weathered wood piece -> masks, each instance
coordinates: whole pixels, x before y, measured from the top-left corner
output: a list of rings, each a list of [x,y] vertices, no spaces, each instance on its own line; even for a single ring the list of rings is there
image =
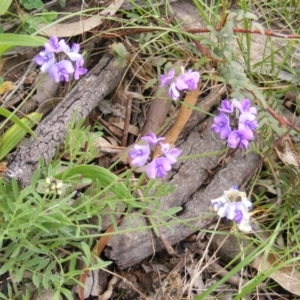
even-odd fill
[[[222,195],[224,191],[229,189],[234,185],[239,185],[247,173],[255,164],[259,162],[259,156],[253,153],[246,153],[238,150],[229,161],[226,166],[224,165],[220,171],[215,174],[211,182],[207,186],[207,181],[210,176],[208,171],[218,166],[220,155],[216,155],[195,159],[191,159],[177,165],[177,170],[166,180],[170,180],[170,184],[176,186],[176,190],[169,195],[160,199],[161,205],[160,210],[164,211],[171,207],[180,206],[184,209],[178,218],[182,220],[193,218],[197,219],[189,223],[189,227],[182,224],[173,224],[170,229],[164,227],[160,229],[164,235],[172,245],[177,243],[202,227],[208,223],[211,218],[215,216],[209,209],[211,204],[210,200],[218,197]],[[108,244],[106,255],[117,263],[122,269],[133,265],[152,255],[154,250],[159,251],[164,248],[160,241],[151,230],[145,231],[140,230],[120,235],[116,235],[112,237]],[[225,143],[214,137],[211,130],[211,126],[212,120],[210,119],[204,132],[203,138],[201,138],[199,133],[202,125],[195,127],[186,140],[180,147],[183,152],[182,156],[213,152],[219,151],[225,147]],[[128,215],[119,230],[124,230],[127,228],[137,228],[138,226],[134,220],[139,216]],[[140,218],[140,224],[147,226],[146,218]],[[173,220],[169,220],[170,224]]]
[[[106,54],[92,70],[84,77],[77,84],[60,104],[39,124],[35,132],[39,138],[30,138],[27,144],[23,146],[12,155],[8,164],[8,170],[5,174],[6,179],[15,178],[24,186],[30,183],[33,173],[37,167],[40,157],[47,164],[54,155],[56,148],[65,138],[68,126],[76,112],[76,120],[78,121],[88,115],[104,97],[114,90],[119,83],[126,69],[116,68],[113,64],[113,58],[110,54]]]

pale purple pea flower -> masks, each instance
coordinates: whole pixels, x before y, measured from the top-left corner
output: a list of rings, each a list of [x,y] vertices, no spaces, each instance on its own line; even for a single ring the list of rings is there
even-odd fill
[[[189,90],[195,90],[197,87],[200,77],[200,76],[199,72],[195,72],[191,70],[188,71],[178,77],[175,82],[176,84],[176,88],[181,91],[186,89]]]
[[[225,191],[224,194],[230,201],[235,202],[236,200],[236,199],[240,198],[242,202],[247,208],[249,210],[251,210],[253,207],[252,202],[249,200],[248,199],[246,193],[244,192],[239,191],[237,186],[232,186],[229,191]],[[231,199],[233,200],[230,200]]]
[[[240,230],[244,232],[251,232],[252,228],[249,222],[250,218],[249,209],[252,209],[252,204],[250,200],[249,201],[245,192],[241,192],[234,187],[229,190],[224,192],[222,196],[218,198],[211,200],[212,205],[212,209],[216,212],[218,216],[227,218],[235,222]],[[241,201],[238,200],[241,199]]]
[[[167,74],[168,75],[160,75],[160,79],[161,83],[160,87],[167,86],[170,84],[175,74],[175,70],[174,69],[170,69]]]
[[[56,36],[51,36],[49,40],[49,43],[45,43],[44,48],[45,46],[45,52],[53,52],[58,53],[67,51],[69,47],[66,43],[64,39],[61,39],[60,42]]]
[[[226,215],[226,212],[225,212],[227,204],[230,203],[228,198],[224,195],[221,196],[221,197],[214,199],[211,200],[212,204],[212,207],[215,212],[217,212],[218,216],[223,217],[227,216]]]
[[[176,83],[174,81],[170,86],[169,90],[169,94],[172,99],[176,101],[177,100],[178,100],[180,96],[180,92],[178,91],[176,87]]]
[[[72,47],[71,48],[67,47],[69,48],[65,51],[63,52],[73,61],[79,61],[77,60],[82,59],[82,55],[79,53],[80,49],[80,45],[77,43],[73,43]]]
[[[53,52],[48,52],[42,51],[33,59],[35,59],[35,63],[41,66],[40,70],[44,73],[46,72],[54,65],[55,61],[55,57]]]
[[[239,130],[248,128],[252,130],[254,130],[258,127],[258,123],[256,119],[256,115],[253,114],[249,112],[243,112],[245,113],[241,113],[241,114],[239,117],[239,124],[238,128]]]
[[[137,145],[134,145],[133,149],[131,149],[129,153],[129,157],[131,158],[131,162],[133,166],[139,167],[143,166],[147,162],[150,152],[150,148],[148,144],[144,145],[140,145],[136,144]]]
[[[153,161],[148,164],[146,168],[146,172],[149,178],[163,178],[167,173],[167,172],[171,170],[171,164],[168,158],[164,157],[158,157],[160,158],[155,158]]]
[[[253,229],[249,223],[250,216],[247,208],[243,202],[234,202],[227,204],[225,210],[226,218],[235,222],[240,230],[245,232],[249,232]]]
[[[157,138],[155,134],[156,133],[151,133],[147,136],[145,136],[141,138],[142,140],[146,141],[149,145],[153,146],[157,145],[160,141],[162,141],[166,139],[163,137]]]
[[[230,103],[228,100],[222,100],[221,103],[221,107],[217,109],[220,111],[224,113],[228,113],[229,114],[233,113],[234,109],[233,102]]]
[[[220,133],[220,137],[221,139],[225,139],[230,135],[231,131],[231,129],[229,123],[229,119],[222,111],[218,116],[214,117],[214,124],[212,124],[212,130],[217,133]]]
[[[74,73],[74,68],[72,64],[69,60],[63,60],[53,65],[49,70],[49,75],[53,78],[55,82],[63,81],[68,82],[69,80],[69,75],[73,73]]]
[[[229,134],[227,142],[229,147],[234,149],[239,146],[240,148],[244,150],[247,149],[249,142],[249,141],[253,139],[254,135],[252,130],[248,128],[240,130],[234,130]]]
[[[181,150],[177,149],[179,148],[174,148],[170,149],[170,145],[165,143],[160,143],[161,149],[164,154],[171,164],[173,164],[177,162],[177,159],[181,153]]]
[[[80,76],[85,75],[87,73],[87,69],[86,68],[82,68],[84,61],[84,60],[85,59],[81,58],[77,60],[75,64],[76,64],[76,66],[74,74],[74,78],[77,80],[78,80]]]
[[[249,99],[245,99],[241,102],[237,101],[233,101],[233,105],[237,108],[239,109],[240,113],[248,112],[252,114],[257,115],[257,111],[256,107],[251,107],[251,101]]]

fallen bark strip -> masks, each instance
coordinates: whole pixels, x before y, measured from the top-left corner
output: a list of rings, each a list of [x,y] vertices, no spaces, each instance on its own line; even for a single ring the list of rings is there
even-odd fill
[[[195,159],[187,160],[180,165],[176,173],[171,176],[170,184],[176,186],[176,189],[169,195],[160,199],[161,205],[159,210],[164,211],[171,207],[180,206],[183,208],[182,214],[178,217],[183,223],[174,224],[169,226],[171,229],[162,226],[161,231],[165,238],[173,245],[179,242],[204,226],[215,216],[209,209],[211,204],[210,200],[218,197],[222,195],[224,191],[230,189],[233,185],[237,185],[241,184],[245,175],[249,169],[259,162],[260,157],[253,153],[246,153],[238,150],[224,167],[215,175],[210,183],[205,188],[201,188],[207,184],[207,180],[209,176],[208,170],[215,168],[219,163],[220,155],[211,156]],[[112,237],[105,252],[108,257],[116,262],[122,269],[133,265],[153,254],[153,250],[158,251],[163,250],[163,245],[151,230],[144,231],[139,230],[120,235],[116,235]],[[195,127],[185,142],[180,146],[183,151],[183,156],[197,154],[207,152],[215,152],[225,148],[225,143],[213,137],[211,129],[211,119],[207,125],[203,139],[201,139],[199,132],[201,125]],[[136,228],[140,226],[147,226],[146,219],[138,217],[138,215],[129,215],[121,225],[120,230]],[[184,226],[184,219],[196,218],[194,222],[189,222],[189,226]],[[139,218],[139,226],[135,219]]]
[[[6,179],[14,178],[20,182],[24,186],[29,185],[34,171],[36,170],[41,157],[46,164],[51,160],[55,153],[57,145],[64,141],[67,131],[68,125],[73,118],[76,112],[76,122],[87,116],[97,105],[106,96],[116,88],[125,72],[125,69],[116,68],[113,64],[113,56],[106,54],[92,70],[84,77],[77,84],[66,97],[38,126],[35,132],[38,138],[30,138],[27,144],[22,147],[13,154],[8,163],[8,170],[4,175]]]

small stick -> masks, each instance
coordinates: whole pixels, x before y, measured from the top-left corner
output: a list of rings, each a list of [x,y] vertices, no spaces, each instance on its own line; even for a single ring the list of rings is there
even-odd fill
[[[20,87],[24,82],[26,78],[29,73],[33,68],[35,64],[35,62],[36,61],[32,60],[27,69],[20,80],[19,81],[15,88],[9,93],[3,102],[1,106],[1,107],[5,107],[8,102],[10,99]]]
[[[123,135],[121,141],[121,147],[126,147],[127,145],[128,132],[130,121],[131,111],[132,106],[133,96],[131,93],[127,93],[127,101],[125,117],[124,124]]]

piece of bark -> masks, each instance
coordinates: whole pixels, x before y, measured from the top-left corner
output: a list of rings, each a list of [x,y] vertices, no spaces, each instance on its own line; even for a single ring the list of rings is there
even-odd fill
[[[171,185],[176,186],[175,190],[167,196],[163,197],[159,200],[161,204],[160,210],[164,211],[171,207],[177,206],[181,206],[183,210],[178,218],[182,220],[193,218],[197,218],[195,221],[189,222],[190,226],[185,226],[183,224],[172,224],[172,220],[169,220],[171,230],[165,227],[161,227],[161,231],[169,242],[173,245],[187,237],[205,225],[216,215],[209,210],[212,201],[209,201],[222,195],[224,191],[229,189],[234,185],[239,185],[247,173],[253,166],[259,162],[259,156],[253,153],[246,153],[238,150],[229,161],[220,171],[216,173],[207,186],[207,181],[210,175],[208,171],[218,166],[220,155],[211,156],[195,159],[190,159],[176,165],[177,171],[168,177]],[[151,230],[144,231],[139,230],[132,232],[113,236],[108,244],[106,251],[106,255],[117,263],[122,269],[133,265],[153,254],[153,250],[158,251],[163,250],[163,246],[160,241]],[[212,118],[208,123],[202,140],[199,133],[201,125],[197,126],[190,134],[185,142],[180,146],[183,151],[182,156],[219,151],[225,147],[225,142],[218,140],[212,133],[211,128]],[[146,220],[137,215],[128,215],[120,227],[120,230],[132,229],[141,226],[147,226]],[[135,218],[139,218],[139,225],[136,224]]]
[[[98,103],[100,101],[117,87],[126,69],[116,68],[113,64],[113,56],[106,54],[92,70],[84,77],[77,84],[66,97],[38,126],[35,132],[38,137],[37,139],[31,137],[27,144],[18,149],[12,156],[8,164],[8,170],[5,174],[6,179],[14,178],[20,182],[22,186],[26,186],[30,183],[33,173],[37,167],[41,157],[46,164],[51,160],[55,153],[57,145],[64,141],[69,124],[73,119],[76,112],[76,122],[87,116]]]

